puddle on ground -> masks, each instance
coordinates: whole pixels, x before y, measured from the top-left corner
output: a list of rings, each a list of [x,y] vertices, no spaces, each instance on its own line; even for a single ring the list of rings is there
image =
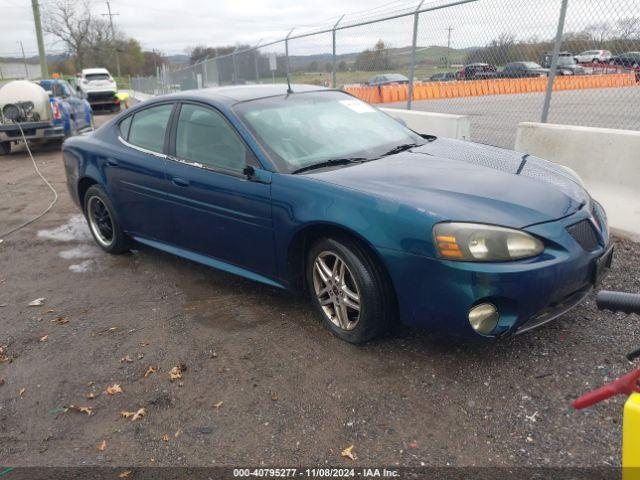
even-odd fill
[[[75,273],[84,273],[90,271],[94,265],[94,261],[92,260],[86,260],[78,264],[74,264],[69,266],[69,270]]]
[[[254,328],[261,324],[273,321],[272,308],[264,305],[272,295],[276,297],[282,295],[273,288],[253,283],[243,279],[230,277],[229,275],[213,271],[208,274],[184,286],[185,301],[184,310],[187,315],[198,323],[206,327],[234,331]],[[273,305],[277,307],[280,302],[276,300]],[[219,274],[222,278],[216,278]]]
[[[92,245],[81,244],[73,248],[66,250],[60,251],[58,255],[64,259],[83,259],[92,258],[98,256],[102,252],[96,245]]]
[[[61,242],[69,242],[73,241],[84,242],[91,240],[91,234],[84,215],[78,214],[70,217],[67,223],[53,229],[45,230],[41,230],[37,232],[38,237]]]

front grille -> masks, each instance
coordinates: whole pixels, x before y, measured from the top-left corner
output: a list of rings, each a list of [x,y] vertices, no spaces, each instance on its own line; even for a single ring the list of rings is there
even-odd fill
[[[587,218],[577,223],[567,227],[567,230],[572,237],[580,244],[583,249],[590,252],[596,250],[598,247],[598,238],[594,226]]]

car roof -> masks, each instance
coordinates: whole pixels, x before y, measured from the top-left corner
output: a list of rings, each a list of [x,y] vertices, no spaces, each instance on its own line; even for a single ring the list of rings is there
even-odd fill
[[[158,97],[158,100],[163,99],[171,99],[176,100],[183,99],[187,99],[218,103],[230,105],[240,102],[287,94],[287,84],[270,84],[266,85],[247,85],[216,87],[183,91]],[[291,88],[294,94],[315,91],[328,91],[328,88],[313,85],[299,84],[291,84]]]
[[[83,75],[90,74],[99,74],[97,73],[105,74],[109,74],[109,71],[105,68],[90,68],[88,69],[83,69],[82,72]]]

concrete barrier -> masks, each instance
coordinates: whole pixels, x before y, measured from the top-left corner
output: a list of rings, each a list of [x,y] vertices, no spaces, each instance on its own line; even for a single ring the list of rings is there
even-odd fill
[[[518,151],[529,153],[566,166],[577,172],[582,178],[591,195],[605,207],[613,232],[640,242],[640,131],[635,131],[524,122],[518,126],[515,148]]]
[[[396,118],[401,119],[405,122],[407,126],[418,133],[452,138],[466,140],[470,139],[470,116],[418,111],[386,108],[381,108],[382,111]]]

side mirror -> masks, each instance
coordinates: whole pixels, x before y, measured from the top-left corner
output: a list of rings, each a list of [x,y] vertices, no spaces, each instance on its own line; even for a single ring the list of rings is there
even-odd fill
[[[250,181],[258,183],[271,184],[271,172],[257,168],[251,165],[246,165],[242,172],[246,177]]]

